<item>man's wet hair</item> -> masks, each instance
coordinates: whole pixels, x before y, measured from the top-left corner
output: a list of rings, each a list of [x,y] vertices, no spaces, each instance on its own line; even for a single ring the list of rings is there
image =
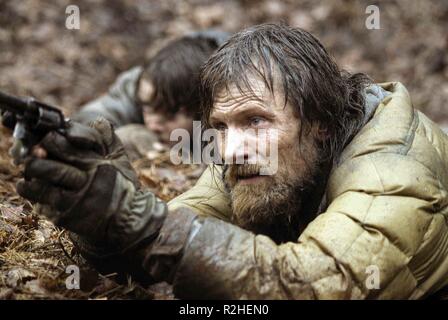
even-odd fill
[[[142,78],[151,81],[155,90],[149,103],[153,107],[155,111],[164,113],[168,115],[173,115],[178,112],[180,108],[184,108],[187,114],[192,116],[196,119],[200,119],[200,100],[199,95],[200,69],[210,56],[218,48],[218,44],[212,39],[205,37],[184,36],[170,43],[155,54],[148,62],[142,75]]]
[[[290,102],[301,122],[301,137],[309,131],[314,123],[327,132],[322,148],[327,159],[335,159],[357,131],[362,126],[364,115],[364,87],[372,81],[363,73],[351,74],[340,69],[320,42],[312,35],[304,30],[280,24],[261,24],[235,34],[203,65],[201,76],[201,106],[205,127],[211,126],[208,122],[216,97],[225,90],[229,91],[230,87],[235,86],[241,94],[255,96],[251,83],[254,76],[262,80],[273,95],[274,93],[274,80],[280,82],[275,84],[281,89],[284,96],[285,105]]]

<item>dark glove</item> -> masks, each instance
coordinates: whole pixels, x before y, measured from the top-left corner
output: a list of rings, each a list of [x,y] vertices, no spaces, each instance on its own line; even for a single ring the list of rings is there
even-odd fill
[[[47,159],[31,158],[25,164],[25,179],[18,182],[17,190],[20,195],[30,200],[42,204],[42,213],[52,220],[55,224],[75,233],[95,248],[100,248],[103,255],[122,253],[145,239],[155,237],[163,222],[167,213],[166,204],[155,197],[153,193],[139,188],[139,182],[120,141],[114,133],[112,125],[105,119],[96,120],[90,127],[72,121],[65,135],[50,131],[40,144],[48,153]]]

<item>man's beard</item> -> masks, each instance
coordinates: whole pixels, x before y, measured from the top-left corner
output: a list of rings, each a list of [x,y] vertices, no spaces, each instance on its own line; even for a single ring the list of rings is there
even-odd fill
[[[278,172],[272,176],[263,176],[262,180],[252,184],[244,184],[238,183],[241,178],[259,175],[260,166],[252,164],[230,165],[224,165],[223,180],[226,188],[230,195],[232,208],[232,223],[258,234],[265,234],[278,243],[289,241],[295,241],[309,222],[315,218],[325,189],[330,167],[328,160],[324,162],[317,160],[319,152],[312,152],[311,159],[305,167],[299,165],[299,153],[293,151],[293,155],[289,154],[287,159],[279,157]]]

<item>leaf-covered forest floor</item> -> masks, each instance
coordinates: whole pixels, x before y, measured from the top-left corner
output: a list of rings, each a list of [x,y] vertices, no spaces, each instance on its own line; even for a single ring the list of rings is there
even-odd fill
[[[392,1],[374,1],[380,8],[380,30],[368,30],[365,26],[366,8],[372,1],[338,0],[327,1],[315,0],[262,1],[242,0],[213,1],[199,0],[119,0],[115,1],[97,0],[68,1],[64,0],[0,1],[0,89],[14,94],[31,96],[61,107],[68,116],[83,104],[103,93],[121,71],[142,63],[168,40],[195,30],[213,28],[234,32],[257,23],[280,21],[309,30],[321,40],[342,67],[353,72],[366,72],[377,82],[400,81],[409,89],[414,105],[443,126],[448,125],[448,2],[443,0],[421,1],[396,0]],[[114,275],[101,275],[85,264],[73,248],[65,233],[34,213],[32,204],[17,196],[14,185],[20,175],[20,167],[12,166],[7,152],[11,144],[11,133],[2,128],[0,132],[0,299],[174,299],[170,286],[162,283],[145,288],[133,281],[117,282]],[[151,188],[163,199],[168,200],[188,189],[197,179],[202,169],[195,167],[171,165],[166,153],[156,153],[135,163],[144,184]],[[65,29],[65,8],[71,3],[80,7],[81,30]],[[81,290],[66,290],[67,266],[74,264],[81,266]]]

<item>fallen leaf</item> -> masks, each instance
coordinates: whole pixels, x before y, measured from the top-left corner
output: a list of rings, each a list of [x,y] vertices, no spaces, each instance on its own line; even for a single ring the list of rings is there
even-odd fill
[[[14,293],[13,289],[7,288],[5,289],[1,289],[0,292],[0,300],[6,300],[13,299],[14,297]]]
[[[38,295],[48,295],[48,293],[43,283],[40,279],[36,279],[36,280],[27,281],[23,287],[24,290],[31,294]]]
[[[18,286],[19,284],[32,279],[36,278],[35,274],[25,269],[21,268],[15,268],[7,272],[6,279],[6,283],[9,287],[14,288]]]
[[[0,208],[1,216],[6,220],[8,220],[12,222],[19,223],[23,220],[22,219],[23,206],[11,207],[1,205],[3,206]]]
[[[19,230],[16,226],[9,223],[5,221],[0,220],[0,232],[2,232],[2,231],[8,234],[11,234],[15,232],[19,231]]]
[[[36,243],[36,244],[40,245],[44,244],[46,239],[43,233],[39,230],[34,230],[32,231],[33,235],[33,239]]]
[[[22,218],[22,224],[28,226],[32,228],[38,228],[38,226],[39,216],[31,214],[29,214]]]

